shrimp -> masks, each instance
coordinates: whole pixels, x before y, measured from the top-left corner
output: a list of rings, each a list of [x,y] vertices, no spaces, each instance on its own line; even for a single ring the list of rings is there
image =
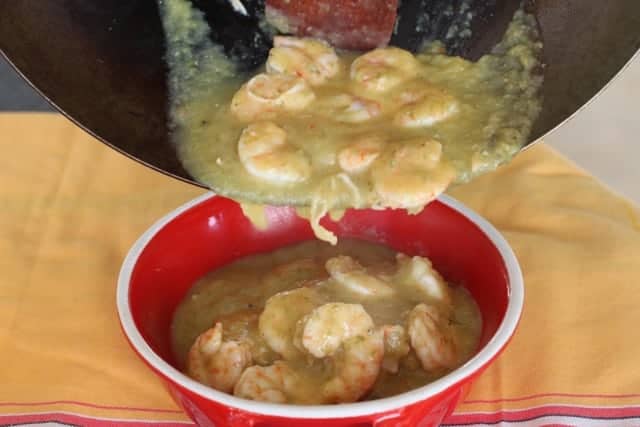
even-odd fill
[[[334,359],[335,369],[335,375],[322,386],[322,403],[347,403],[357,401],[371,389],[376,381],[380,372],[384,351],[384,341],[382,332],[378,330],[352,337],[343,343],[342,350]]]
[[[349,94],[343,93],[337,95],[324,98],[318,103],[317,107],[319,112],[332,120],[343,123],[362,123],[374,119],[382,114],[382,108],[380,103],[363,97],[356,96]]]
[[[340,72],[340,61],[334,49],[325,41],[317,39],[276,36],[274,40],[274,46],[270,51],[266,64],[267,73],[278,73],[296,76],[303,79],[313,86],[321,85]]]
[[[409,257],[403,254],[398,254],[396,257],[398,268],[393,280],[399,285],[409,290],[415,295],[415,299],[421,302],[426,302],[432,304],[437,304],[442,308],[449,308],[452,303],[452,299],[448,285],[439,273],[433,267],[429,259],[417,256]]]
[[[197,381],[208,385],[223,392],[231,392],[246,367],[252,364],[252,358],[249,345],[241,341],[224,341],[222,323],[216,323],[214,327],[206,331],[198,337],[188,353],[187,360],[187,374]]]
[[[382,369],[393,374],[397,373],[399,369],[399,363],[401,359],[408,355],[411,349],[405,328],[399,325],[385,325],[381,327],[384,338],[384,356],[382,364]]]
[[[221,323],[223,327],[223,339],[228,341],[232,340],[237,342],[241,342],[246,344],[250,350],[253,362],[264,365],[271,363],[279,357],[267,344],[259,332],[258,324],[260,313],[257,309],[249,309],[247,310],[240,310],[220,317],[216,317],[215,323]]]
[[[367,170],[380,155],[383,147],[383,142],[382,138],[375,136],[367,136],[357,140],[352,144],[344,148],[338,153],[337,158],[339,166],[346,172],[350,174],[358,174]]]
[[[389,153],[387,158],[378,162],[379,166],[372,168],[373,187],[381,201],[381,205],[396,208],[416,209],[421,208],[443,192],[455,177],[455,170],[447,164],[441,161],[442,148],[439,142],[429,139],[416,139],[402,142],[399,147]]]
[[[284,74],[272,75],[263,73],[255,76],[240,88],[232,99],[230,109],[233,115],[241,121],[249,122],[254,120],[271,118],[279,113],[288,112],[295,112],[303,110],[317,97],[306,81],[301,78]]]
[[[426,82],[422,82],[419,89],[410,94],[401,95],[401,100],[412,100],[397,112],[393,120],[394,124],[401,127],[408,128],[428,127],[445,120],[452,116],[459,111],[459,104],[455,97],[444,90],[434,87],[430,87]]]
[[[385,92],[413,78],[419,73],[420,67],[420,63],[410,52],[394,47],[387,47],[373,50],[355,59],[351,65],[350,74],[351,80],[359,87],[368,92]]]
[[[366,269],[355,260],[348,256],[338,256],[328,260],[325,265],[328,272],[335,281],[350,291],[361,296],[378,298],[391,296],[395,293],[394,289],[385,281],[367,273]]]
[[[296,331],[296,324],[302,318],[324,302],[322,297],[314,287],[303,287],[294,290],[277,293],[267,300],[263,311],[259,319],[259,331],[269,346],[286,360],[291,360],[300,356],[301,352],[294,344],[294,338]]]
[[[299,338],[304,349],[317,358],[321,358],[333,355],[344,341],[352,337],[362,335],[373,329],[374,324],[372,319],[360,304],[328,303],[315,309],[300,322],[304,326],[298,330]]]
[[[384,350],[384,342],[382,332],[374,328],[374,322],[360,304],[329,303],[319,307],[301,321],[301,342],[305,349],[316,358],[330,357],[334,366],[334,374],[322,385],[319,403],[342,403],[358,401],[374,384],[380,371]]]
[[[408,326],[407,330],[410,338],[411,347],[413,348],[425,371],[429,371],[444,368],[451,368],[457,366],[459,355],[455,337],[446,317],[435,307],[424,304],[419,304],[410,311],[408,318]]]
[[[296,183],[304,181],[311,175],[311,163],[307,154],[287,143],[287,135],[284,130],[272,122],[255,122],[244,129],[239,139],[238,146],[238,155],[242,164],[248,172],[257,177],[275,184],[281,184]]]
[[[296,398],[296,394],[299,389],[300,379],[297,373],[285,361],[276,361],[273,365],[267,366],[253,366],[246,369],[242,374],[237,382],[233,391],[234,395],[243,398],[265,402],[278,403],[286,403],[290,402]]]

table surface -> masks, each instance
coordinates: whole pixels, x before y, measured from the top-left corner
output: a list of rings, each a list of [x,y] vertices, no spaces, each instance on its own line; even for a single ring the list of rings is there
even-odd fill
[[[137,237],[160,217],[203,191],[163,176],[120,155],[89,137],[59,115],[0,114],[0,152],[13,154],[0,157],[0,399],[0,425],[51,423],[93,426],[189,425],[188,421],[157,380],[130,349],[119,328],[115,307],[115,281],[123,258]],[[564,426],[640,426],[640,289],[640,211],[542,143],[520,154],[514,162],[450,192],[496,226],[511,244],[523,269],[526,289],[525,305],[520,325],[508,348],[474,385],[447,425]]]

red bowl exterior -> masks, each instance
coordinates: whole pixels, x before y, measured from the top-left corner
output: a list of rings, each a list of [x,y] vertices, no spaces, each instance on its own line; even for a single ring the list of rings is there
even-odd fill
[[[396,410],[370,414],[365,416],[345,418],[332,418],[312,419],[276,417],[239,410],[206,398],[176,383],[148,363],[147,364],[161,378],[172,397],[183,409],[188,416],[199,426],[212,427],[228,426],[239,427],[277,427],[284,426],[307,427],[428,427],[439,426],[446,417],[451,414],[460,401],[466,396],[473,382],[499,354],[497,354],[490,362],[486,364],[473,375],[460,382],[455,384],[448,389],[431,397],[413,404],[398,408]]]
[[[439,426],[445,417],[451,413],[457,405],[461,397],[464,387],[456,386],[447,391],[415,404],[392,411],[371,414],[358,417],[323,419],[311,419],[276,417],[236,410],[204,398],[182,387],[167,382],[169,391],[174,399],[199,426],[218,427],[222,426],[245,427],[280,427],[284,426],[303,427],[428,427]]]
[[[204,426],[272,427],[289,425],[299,427],[355,427],[366,426],[389,427],[437,426],[453,410],[472,382],[502,351],[516,324],[512,324],[508,337],[495,347],[495,351],[459,378],[434,392],[424,388],[425,394],[397,405],[382,405],[386,399],[370,402],[366,413],[343,411],[340,416],[332,415],[333,408],[316,406],[313,417],[288,416],[288,411],[267,413],[251,410],[251,406],[235,407],[205,393],[191,382],[170,368],[174,363],[169,344],[169,329],[175,307],[195,281],[209,271],[243,256],[267,251],[314,238],[307,221],[298,217],[291,207],[274,207],[267,210],[269,226],[266,230],[257,230],[244,215],[236,202],[217,196],[209,196],[152,228],[133,248],[120,275],[118,303],[123,329],[136,352],[163,380],[171,394],[193,420]],[[467,217],[446,203],[435,201],[417,215],[410,215],[401,210],[350,210],[337,223],[325,219],[322,223],[341,237],[357,238],[384,244],[404,253],[429,257],[436,268],[448,281],[464,285],[475,298],[483,316],[483,331],[479,349],[487,346],[503,323],[509,304],[513,278],[500,251],[486,233]],[[517,322],[522,301],[514,319],[511,314],[509,322]],[[145,344],[131,337],[138,334]],[[382,409],[376,411],[377,401]]]

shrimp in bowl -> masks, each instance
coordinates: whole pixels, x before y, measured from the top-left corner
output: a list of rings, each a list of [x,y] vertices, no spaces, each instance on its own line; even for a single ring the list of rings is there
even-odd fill
[[[201,425],[256,425],[343,426],[364,423],[387,426],[437,425],[455,407],[461,388],[491,363],[513,334],[522,306],[522,285],[517,262],[503,238],[485,221],[454,200],[445,197],[429,205],[424,212],[410,215],[403,211],[348,211],[332,228],[340,238],[337,247],[315,240],[308,223],[287,208],[275,207],[267,213],[266,228],[257,229],[248,221],[237,203],[219,196],[207,195],[165,218],[136,244],[125,263],[119,280],[118,305],[124,331],[135,349],[167,385],[182,408]],[[191,368],[189,354],[197,355]]]

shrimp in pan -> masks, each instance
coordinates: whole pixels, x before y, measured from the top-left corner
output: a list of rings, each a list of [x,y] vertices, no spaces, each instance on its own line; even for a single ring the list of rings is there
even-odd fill
[[[280,127],[272,122],[265,121],[253,123],[243,130],[239,139],[237,151],[241,163],[250,174],[274,184],[285,184],[305,181],[311,174],[311,162],[308,155],[304,151],[289,144],[287,140],[287,133]]]
[[[312,102],[316,99],[316,95],[306,81],[299,77],[282,74],[259,74],[251,79],[238,90],[232,99],[230,107],[231,113],[239,120],[246,122],[264,119],[271,119],[282,113],[302,111]]]
[[[350,74],[351,79],[354,83],[356,89],[366,92],[375,93],[385,92],[396,87],[405,82],[412,79],[419,73],[420,67],[420,63],[410,52],[394,47],[387,47],[373,50],[355,59],[351,65]]]
[[[340,72],[340,60],[332,47],[324,41],[318,39],[277,36],[274,39],[274,46],[270,51],[266,64],[267,73],[273,74],[280,73],[300,77],[313,86],[321,85]]]

